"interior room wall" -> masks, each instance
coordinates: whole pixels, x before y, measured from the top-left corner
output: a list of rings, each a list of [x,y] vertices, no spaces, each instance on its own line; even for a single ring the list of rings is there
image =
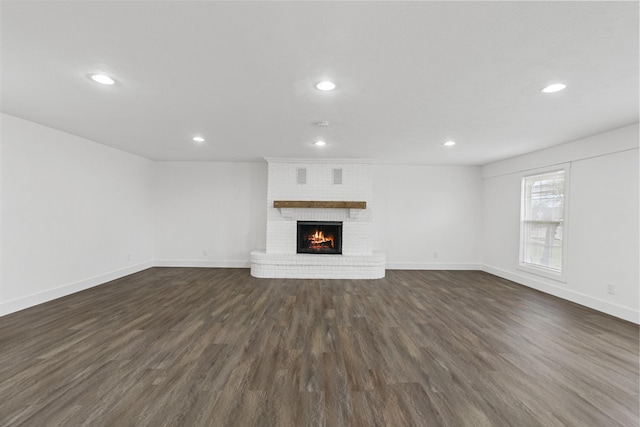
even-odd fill
[[[0,315],[15,311],[96,285],[150,267],[152,258],[151,201],[151,177],[153,162],[97,143],[3,113],[0,117],[2,150],[1,167],[1,205],[2,253],[0,279]]]
[[[156,265],[169,266],[234,267],[249,267],[249,251],[265,247],[266,228],[267,162],[226,163],[222,162],[156,162],[153,194],[155,211],[154,229]]]
[[[639,202],[640,185],[639,174],[638,125],[636,124],[530,154],[484,166],[482,170],[484,219],[483,234],[483,263],[486,271],[543,291],[637,323],[639,322],[640,279],[639,264],[640,257]],[[567,162],[571,163],[566,240],[568,245],[566,283],[534,275],[518,269],[520,200],[520,180],[525,171]],[[615,295],[607,293],[607,283],[615,284]]]
[[[31,306],[156,265],[224,267],[247,267],[250,250],[265,248],[266,224],[267,163],[183,162],[155,162],[25,120],[1,114],[0,229],[1,234],[0,315]],[[479,269],[631,321],[639,322],[639,175],[638,124],[481,167],[443,166],[373,165],[373,249],[387,253],[388,269]],[[566,284],[518,270],[520,179],[524,171],[570,161],[571,179],[569,198],[568,263]],[[615,295],[607,294],[607,283],[616,284]]]
[[[482,205],[482,183],[479,167],[452,166],[386,165],[373,164],[373,203],[374,207],[373,224],[373,248],[387,253],[387,269],[481,269]]]
[[[247,267],[250,250],[265,248],[266,216],[267,163],[181,162],[157,162],[154,181],[155,241],[155,257],[157,265],[226,267]],[[374,234],[374,249],[387,252],[388,268],[410,269],[429,268],[481,269],[481,182],[480,167],[380,165],[373,165],[374,192],[370,207],[374,210],[373,229],[382,231]],[[224,242],[228,246],[216,245],[216,241]]]

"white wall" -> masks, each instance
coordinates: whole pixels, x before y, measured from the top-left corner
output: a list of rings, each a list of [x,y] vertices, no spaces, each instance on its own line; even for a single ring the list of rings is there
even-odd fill
[[[156,265],[169,266],[236,267],[249,267],[249,254],[251,250],[265,247],[266,225],[267,164],[263,162],[257,163],[191,162],[156,162],[153,194],[155,215],[154,226]]]
[[[546,292],[637,323],[640,321],[639,312],[640,286],[639,171],[638,128],[637,124],[483,167],[484,243],[482,251],[486,271]],[[568,242],[566,283],[545,278],[518,270],[519,236],[520,182],[523,171],[566,162],[571,162],[569,197],[569,214],[566,237]],[[606,283],[615,283],[616,295],[607,294]]]
[[[250,250],[265,247],[266,227],[267,163],[154,162],[31,122],[1,114],[0,229],[1,236],[0,315],[41,303],[154,265],[247,267]],[[638,323],[640,268],[638,124],[483,167],[373,165],[373,249],[387,252],[388,268],[423,269],[483,269],[494,274]],[[568,270],[566,284],[518,271],[520,180],[522,171],[564,162],[572,162],[568,225]],[[616,295],[607,295],[605,283],[616,284]]]
[[[3,113],[0,117],[2,150],[1,169],[1,210],[2,248],[0,294],[0,315],[21,309],[96,285],[149,267],[152,259],[151,210],[150,186],[153,162],[106,146]]]
[[[480,167],[440,166],[373,165],[373,201],[375,208],[373,217],[374,249],[387,253],[387,269],[477,269],[481,267],[482,208]]]

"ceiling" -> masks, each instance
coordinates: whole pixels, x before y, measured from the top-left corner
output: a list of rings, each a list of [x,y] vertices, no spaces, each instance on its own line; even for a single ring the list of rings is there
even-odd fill
[[[324,158],[370,158],[384,163],[480,165],[638,122],[639,84],[638,2],[351,2],[61,1],[2,1],[1,6],[1,111],[155,160],[252,161],[268,157]],[[88,78],[93,73],[105,73],[117,80],[114,86],[101,86]],[[568,89],[554,94],[541,94],[542,87],[560,80]],[[333,92],[319,92],[314,84],[328,78],[338,85]],[[191,139],[201,134],[207,142],[197,145]],[[323,148],[312,145],[319,137],[328,143]],[[317,121],[329,121],[329,128],[316,127]],[[443,147],[446,140],[456,140],[456,147]]]

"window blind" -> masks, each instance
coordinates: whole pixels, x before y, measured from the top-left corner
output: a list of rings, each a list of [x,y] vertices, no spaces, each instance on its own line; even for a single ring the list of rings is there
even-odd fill
[[[521,248],[520,261],[522,265],[533,266],[561,273],[563,264],[563,248],[565,200],[565,170],[560,170],[524,177],[522,181],[521,237]]]

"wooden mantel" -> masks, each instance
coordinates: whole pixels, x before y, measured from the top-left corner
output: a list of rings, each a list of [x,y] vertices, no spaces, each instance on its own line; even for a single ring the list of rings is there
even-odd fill
[[[275,200],[273,204],[274,208],[331,208],[354,209],[366,209],[367,201],[293,201]]]

